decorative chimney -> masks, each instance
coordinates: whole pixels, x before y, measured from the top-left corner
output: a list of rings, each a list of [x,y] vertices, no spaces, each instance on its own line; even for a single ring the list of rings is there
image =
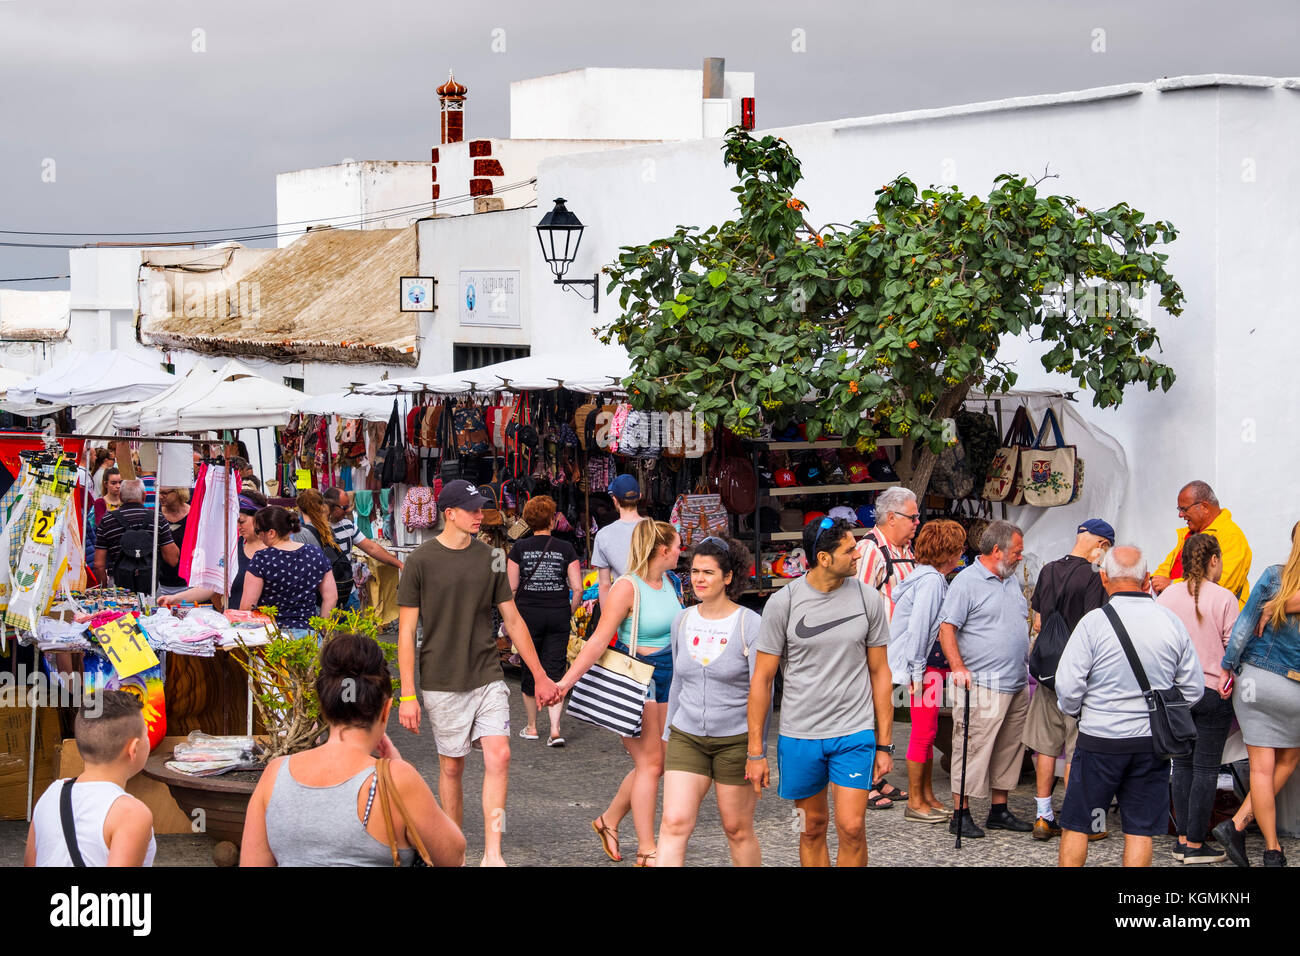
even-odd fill
[[[467,88],[455,81],[453,73],[450,69],[448,81],[436,90],[440,101],[441,143],[448,144],[462,142],[464,135],[463,114]]]

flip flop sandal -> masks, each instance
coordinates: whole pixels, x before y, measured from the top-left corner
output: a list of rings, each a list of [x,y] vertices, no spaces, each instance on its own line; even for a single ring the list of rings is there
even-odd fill
[[[656,858],[657,851],[653,851],[643,854],[638,852],[635,867],[646,868],[653,868],[652,861]]]
[[[526,727],[520,730],[518,737],[529,740],[535,740],[539,739],[539,735],[536,733],[529,733]]]
[[[619,852],[619,843],[617,830],[606,826],[603,821],[603,814],[595,821],[591,822],[591,826],[601,840],[603,850],[609,859],[615,862],[622,862],[621,852]],[[613,851],[609,848],[612,841],[615,850]]]
[[[565,739],[561,736],[556,737],[549,737],[546,744],[548,747],[563,748],[565,745]]]
[[[868,808],[875,810],[885,810],[894,808],[893,799],[882,794],[878,794],[874,797],[868,797]]]

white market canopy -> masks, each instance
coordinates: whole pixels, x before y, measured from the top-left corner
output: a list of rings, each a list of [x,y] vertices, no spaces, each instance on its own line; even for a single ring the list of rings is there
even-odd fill
[[[584,355],[549,354],[528,356],[472,370],[385,380],[356,387],[356,393],[368,395],[392,395],[397,393],[426,391],[443,394],[455,394],[504,390],[525,391],[564,387],[576,391],[597,392],[621,389],[621,382],[630,372],[630,364],[626,354],[613,349]]]
[[[28,380],[31,376],[27,373],[20,372],[0,367],[0,397],[4,396],[9,388],[19,385]]]
[[[356,419],[378,422],[387,422],[391,413],[392,401],[385,397],[365,395],[344,391],[308,397],[302,400],[296,411],[302,414],[325,415],[337,415],[343,418]]]
[[[131,358],[115,350],[106,350],[93,353],[77,353],[48,371],[9,388],[6,393],[6,406],[38,407],[43,412],[55,411],[66,406],[96,405],[114,402],[138,402],[152,397],[172,386],[176,381],[176,377],[154,365]]]
[[[141,414],[139,427],[141,434],[156,435],[184,432],[231,430],[285,425],[303,399],[301,392],[262,378],[240,363],[232,359],[208,380],[207,389],[196,389],[183,404],[170,404],[166,407],[154,408]]]
[[[197,365],[166,390],[151,398],[142,401],[119,406],[112,413],[112,427],[116,430],[134,430],[140,427],[142,417],[157,411],[162,412],[169,408],[185,406],[195,398],[208,393],[215,384],[216,372]]]

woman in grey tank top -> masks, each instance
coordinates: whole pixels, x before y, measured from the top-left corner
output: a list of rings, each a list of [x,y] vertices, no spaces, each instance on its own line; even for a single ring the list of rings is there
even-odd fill
[[[435,866],[463,866],[465,841],[460,829],[443,813],[421,775],[396,752],[385,732],[392,701],[391,678],[381,650],[373,639],[359,635],[341,635],[324,644],[316,687],[322,714],[329,726],[328,741],[312,750],[270,761],[251,799],[245,819],[240,862],[242,866],[393,866],[393,858],[378,797],[376,757],[389,757],[392,782],[411,818],[404,819],[391,795],[389,801],[401,865],[410,865],[416,854],[409,834],[416,829]]]

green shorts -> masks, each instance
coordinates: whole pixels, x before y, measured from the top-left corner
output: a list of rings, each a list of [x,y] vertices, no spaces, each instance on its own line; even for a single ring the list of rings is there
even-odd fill
[[[666,749],[665,770],[687,772],[707,777],[722,785],[746,785],[745,774],[748,739],[747,733],[726,737],[704,737],[686,733],[675,727],[671,727]]]

